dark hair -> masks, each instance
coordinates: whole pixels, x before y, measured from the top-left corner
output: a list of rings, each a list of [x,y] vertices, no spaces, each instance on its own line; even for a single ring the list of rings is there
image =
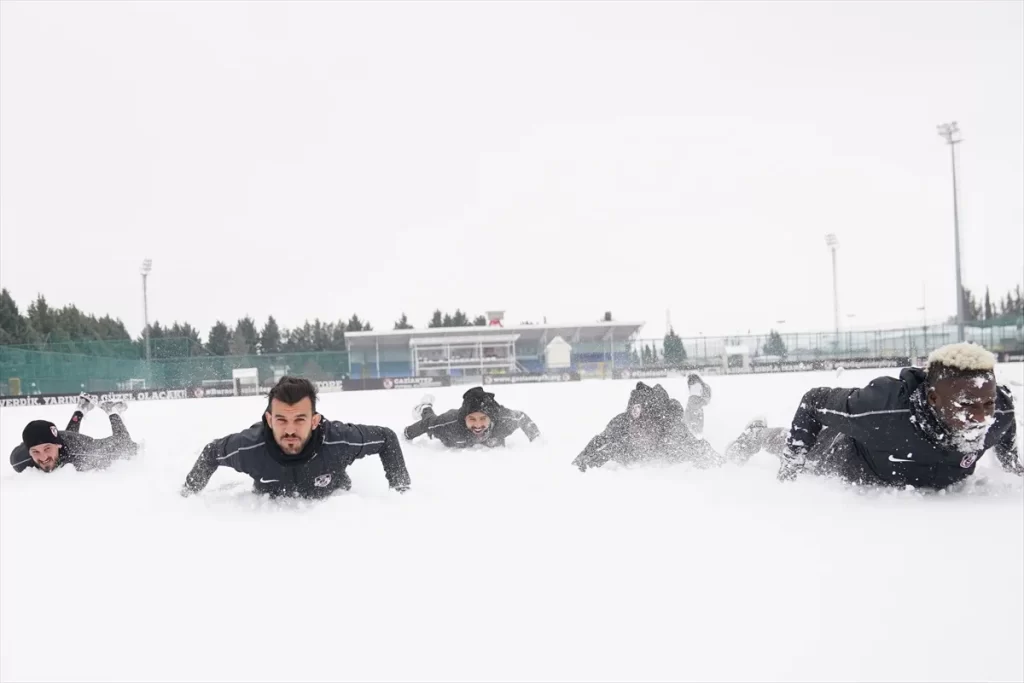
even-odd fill
[[[298,377],[284,376],[278,382],[270,391],[268,397],[268,411],[273,400],[278,400],[289,405],[294,405],[308,397],[311,401],[313,412],[316,412],[317,391],[315,385],[307,379]]]

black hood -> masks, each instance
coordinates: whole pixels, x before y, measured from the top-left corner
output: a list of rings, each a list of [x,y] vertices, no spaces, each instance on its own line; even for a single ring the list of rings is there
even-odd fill
[[[639,381],[631,393],[627,408],[627,414],[630,420],[637,420],[646,421],[652,419],[660,419],[666,417],[673,407],[673,402],[665,389],[659,384],[651,387]],[[634,415],[636,407],[640,409],[639,415]]]
[[[481,387],[474,387],[467,391],[463,396],[463,402],[459,412],[459,418],[464,422],[466,417],[470,414],[476,412],[481,412],[487,415],[492,421],[498,418],[501,407],[496,401],[493,393],[488,393]]]

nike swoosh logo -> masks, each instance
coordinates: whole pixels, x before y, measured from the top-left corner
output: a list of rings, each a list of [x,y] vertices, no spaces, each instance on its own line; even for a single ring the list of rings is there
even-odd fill
[[[260,483],[271,483],[278,482],[281,480],[266,480],[262,478],[260,478]]]
[[[891,462],[915,462],[911,459],[907,459],[897,458],[891,455],[887,458]]]

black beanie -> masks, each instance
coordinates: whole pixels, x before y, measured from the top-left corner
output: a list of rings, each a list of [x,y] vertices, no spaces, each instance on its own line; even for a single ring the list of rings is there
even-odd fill
[[[23,431],[22,438],[24,444],[27,449],[43,444],[51,444],[62,445],[56,425],[51,422],[43,420],[36,420],[29,423]]]
[[[482,387],[474,387],[463,394],[463,404],[460,410],[460,417],[463,419],[470,414],[476,412],[481,412],[487,415],[493,419],[497,417],[499,406],[494,398],[494,394],[486,392]]]
[[[653,387],[647,385],[639,381],[631,393],[627,407],[627,411],[632,413],[633,409],[639,405],[640,411],[638,417],[648,418],[665,415],[670,399],[664,388],[659,383]],[[631,413],[630,418],[637,419]]]

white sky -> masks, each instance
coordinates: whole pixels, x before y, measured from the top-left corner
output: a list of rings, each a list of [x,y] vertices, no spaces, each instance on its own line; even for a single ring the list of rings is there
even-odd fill
[[[215,320],[274,314],[283,326],[359,315],[388,330],[403,311],[420,327],[434,310],[505,308],[508,321],[584,322],[611,310],[617,319],[647,321],[643,336],[661,336],[668,308],[677,331],[684,335],[762,331],[784,318],[784,332],[832,327],[831,265],[823,235],[840,236],[840,294],[844,326],[918,322],[925,287],[929,319],[951,315],[955,307],[949,150],[935,132],[936,123],[957,119],[964,133],[960,162],[965,285],[1001,294],[1024,279],[1024,2],[717,3],[472,3],[14,2],[0,3],[0,282],[24,309],[35,296],[122,318],[133,334],[143,327],[139,262],[151,256],[150,319],[190,321],[205,334]]]

